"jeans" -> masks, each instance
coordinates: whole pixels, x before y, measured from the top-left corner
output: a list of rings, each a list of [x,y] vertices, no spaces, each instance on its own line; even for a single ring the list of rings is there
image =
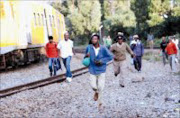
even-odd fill
[[[58,58],[49,58],[49,59],[48,63],[50,72],[51,74],[54,70],[54,75],[56,75],[56,71],[60,69],[61,67],[60,62]]]
[[[66,58],[62,58],[64,65],[66,69],[66,77],[72,77],[72,75],[70,67],[71,56],[70,56]]]
[[[166,52],[162,52],[163,63],[165,66],[166,62],[166,59],[168,59],[168,56]]]
[[[169,55],[170,66],[172,71],[175,72],[176,71],[175,62],[175,54],[171,54],[173,55]]]

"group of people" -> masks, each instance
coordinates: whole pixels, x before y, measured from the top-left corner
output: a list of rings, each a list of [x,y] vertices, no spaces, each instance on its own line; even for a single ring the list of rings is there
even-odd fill
[[[93,97],[95,101],[98,101],[98,106],[101,107],[102,105],[102,95],[105,84],[105,75],[106,71],[107,63],[113,60],[114,74],[115,77],[119,78],[119,84],[121,88],[125,87],[124,81],[125,79],[125,73],[127,66],[126,56],[126,52],[127,52],[131,55],[135,69],[139,72],[141,72],[142,64],[142,57],[144,53],[144,46],[141,41],[141,40],[138,35],[134,35],[132,40],[130,44],[130,46],[126,43],[123,35],[122,34],[118,34],[116,38],[116,41],[113,45],[111,39],[109,35],[105,41],[104,39],[105,45],[101,45],[100,42],[100,37],[98,34],[94,33],[91,37],[89,44],[86,49],[85,55],[84,58],[89,58],[89,65],[88,65],[90,76],[90,84],[94,92],[94,97]],[[63,62],[66,69],[66,73],[67,81],[70,82],[72,81],[72,74],[70,68],[70,62],[72,57],[74,53],[73,46],[73,42],[69,39],[69,35],[67,31],[64,36],[65,39],[60,41],[57,45],[53,40],[53,37],[49,37],[49,41],[46,46],[46,51],[49,58],[49,65],[50,75],[52,76],[53,69],[56,71],[60,68],[60,64],[59,57],[61,57]],[[171,57],[171,61],[175,59],[174,53],[175,55],[177,52],[176,46],[174,44],[170,39],[168,44],[165,43],[163,37],[163,41],[161,44],[162,51],[164,56],[163,55],[164,58],[166,54],[165,51]],[[174,67],[174,63],[172,63],[172,67]],[[55,68],[52,67],[55,65]],[[56,74],[54,71],[54,75]]]
[[[167,42],[165,37],[162,37],[162,41],[160,45],[162,53],[163,64],[165,65],[166,64],[166,60],[170,59],[169,60],[170,66],[172,71],[175,72],[176,72],[176,63],[178,63],[179,57],[179,48],[178,44],[179,44],[178,38],[177,40],[175,36],[170,36]]]
[[[122,34],[118,34],[116,38],[116,42],[109,47],[109,50],[106,44],[105,46],[104,46],[100,44],[100,39],[98,34],[93,34],[91,38],[90,43],[87,48],[85,58],[90,58],[89,70],[90,74],[90,84],[92,88],[94,91],[94,100],[97,101],[98,101],[100,109],[102,105],[102,95],[105,83],[105,76],[107,64],[109,61],[113,60],[114,74],[115,77],[119,78],[119,84],[121,88],[125,87],[125,82],[124,84],[125,76],[124,72],[125,73],[127,66],[126,56],[126,52],[128,52],[131,56],[133,60],[137,62],[137,66],[135,67],[140,73],[141,69],[142,61],[142,57],[144,53],[144,47],[138,35],[134,35],[133,38],[133,42],[130,47],[127,43],[126,43],[123,35]]]
[[[75,53],[73,47],[73,40],[72,42],[69,38],[69,34],[67,31],[64,35],[64,40],[59,41],[58,45],[57,43],[53,41],[53,37],[51,36],[49,36],[49,42],[46,44],[46,48],[45,46],[47,56],[49,59],[48,64],[49,66],[50,76],[56,75],[57,70],[61,69],[61,66],[59,57],[61,57],[64,65],[66,69],[66,80],[69,82],[73,81],[72,80],[72,75],[70,67],[70,62],[73,55],[75,55]]]

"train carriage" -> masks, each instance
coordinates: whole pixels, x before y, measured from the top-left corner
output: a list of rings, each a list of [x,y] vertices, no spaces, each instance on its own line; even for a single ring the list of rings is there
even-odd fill
[[[64,16],[52,7],[49,5],[42,2],[20,1],[1,1],[0,4],[0,10],[1,14],[0,21],[1,25],[0,46],[0,68],[3,69],[7,67],[8,66],[14,66],[19,64],[26,63],[38,60],[40,59],[40,55],[45,53],[44,52],[43,50],[45,45],[48,41],[48,36],[53,36],[55,41],[57,42],[62,39],[64,38],[63,35],[65,31],[65,27]]]

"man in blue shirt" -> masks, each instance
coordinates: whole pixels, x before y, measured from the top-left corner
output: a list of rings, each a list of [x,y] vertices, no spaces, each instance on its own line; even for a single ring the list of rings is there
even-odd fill
[[[86,57],[90,57],[90,63],[89,67],[90,77],[90,82],[91,86],[95,93],[94,96],[94,100],[97,101],[98,101],[99,107],[99,109],[102,105],[102,93],[104,88],[105,82],[105,75],[107,63],[113,59],[113,57],[111,53],[106,47],[99,44],[99,35],[95,34],[91,37],[91,43],[93,43],[89,45],[86,50]]]

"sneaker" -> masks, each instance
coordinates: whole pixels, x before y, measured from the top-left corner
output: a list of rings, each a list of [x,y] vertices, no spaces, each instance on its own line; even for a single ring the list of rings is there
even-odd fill
[[[72,78],[68,77],[67,76],[66,80],[69,84],[72,80]]]

